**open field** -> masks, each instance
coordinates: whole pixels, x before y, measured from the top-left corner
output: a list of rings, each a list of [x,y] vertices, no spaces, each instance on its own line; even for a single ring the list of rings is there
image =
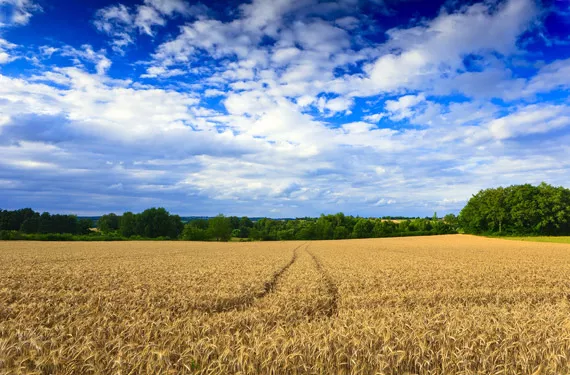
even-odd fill
[[[335,241],[230,243],[170,242],[62,243],[46,242],[0,242],[0,374],[127,374],[131,373],[194,374],[530,374],[570,374],[570,245],[513,241],[458,235],[445,236]]]

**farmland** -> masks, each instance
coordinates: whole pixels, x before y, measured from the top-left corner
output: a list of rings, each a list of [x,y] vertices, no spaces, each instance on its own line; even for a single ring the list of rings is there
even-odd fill
[[[250,242],[246,243],[158,242],[70,243],[50,242],[0,242],[0,373],[77,374],[181,373],[194,374],[472,374],[570,373],[570,244],[521,242],[457,235],[442,236],[332,241]]]

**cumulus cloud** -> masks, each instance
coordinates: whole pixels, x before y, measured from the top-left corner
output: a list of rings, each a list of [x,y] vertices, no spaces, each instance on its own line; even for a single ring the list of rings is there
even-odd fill
[[[529,105],[509,115],[491,121],[487,126],[492,137],[496,139],[501,140],[521,136],[535,134],[546,133],[552,130],[566,127],[570,125],[570,107],[563,105],[556,106],[554,105]]]
[[[515,51],[518,37],[539,14],[539,10],[532,0],[511,0],[499,5],[499,9],[493,11],[489,4],[480,3],[467,7],[455,13],[442,12],[438,17],[425,24],[406,29],[396,28],[388,31],[389,40],[383,47],[388,52],[366,66],[367,78],[361,82],[363,93],[388,92],[396,92],[403,89],[426,89],[431,87],[434,81],[446,74],[454,76],[457,69],[462,68],[464,55],[473,54],[485,56],[495,53],[509,54]]]
[[[11,55],[10,51],[15,49],[17,47],[16,45],[5,40],[1,38],[0,39],[0,65],[3,64],[7,63],[15,59],[15,57]]]
[[[525,96],[548,92],[553,90],[570,88],[570,59],[566,59],[564,60],[557,60],[542,67],[537,74],[525,83],[522,93]],[[509,92],[506,94],[511,98],[517,93]]]
[[[97,52],[93,50],[92,46],[88,45],[83,45],[80,49],[76,49],[70,46],[66,46],[60,49],[48,51],[50,55],[57,52],[64,56],[72,58],[73,61],[76,66],[83,66],[83,62],[87,62],[93,64],[96,72],[100,75],[104,75],[112,65],[112,63],[110,59],[106,57],[104,51],[99,51]]]
[[[191,7],[181,0],[145,0],[144,3],[133,7],[128,7],[123,4],[110,5],[97,11],[93,22],[97,30],[112,37],[111,43],[115,51],[119,52],[123,52],[124,48],[135,41],[136,37],[136,32],[150,36],[154,36],[154,27],[166,25],[167,19],[176,15],[188,16],[199,12],[201,7]]]
[[[41,6],[31,0],[0,0],[0,8],[3,12],[0,12],[0,29],[4,27],[26,25],[34,13],[42,10]]]
[[[82,207],[83,211],[138,209],[160,205],[182,214],[233,214],[293,216],[335,211],[365,215],[430,214],[435,210],[457,210],[473,192],[493,185],[545,181],[561,184],[570,169],[565,157],[570,152],[568,56],[543,61],[528,52],[521,40],[544,10],[531,0],[514,0],[455,7],[450,3],[431,19],[411,20],[386,31],[361,12],[362,1],[256,0],[239,5],[223,16],[180,0],[147,0],[127,6],[118,2],[95,12],[93,23],[98,32],[111,38],[111,49],[126,55],[118,56],[91,43],[45,45],[21,55],[20,47],[0,38],[0,63],[9,64],[18,56],[38,60],[31,75],[0,74],[0,183],[5,199],[38,207],[49,197],[59,209]],[[142,36],[154,43],[141,60],[130,60],[127,47]],[[521,59],[529,62],[523,69],[515,63]]]
[[[390,112],[390,116],[392,120],[398,121],[403,119],[408,118],[413,116],[413,107],[426,100],[423,94],[418,95],[408,95],[402,96],[396,100],[387,100],[385,103],[386,110]]]

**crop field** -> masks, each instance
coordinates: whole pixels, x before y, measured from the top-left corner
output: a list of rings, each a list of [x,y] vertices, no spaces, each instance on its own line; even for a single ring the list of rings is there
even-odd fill
[[[336,241],[225,243],[175,242],[110,242],[104,243],[0,242],[0,374],[565,374],[570,373],[570,244],[509,241],[459,235]]]

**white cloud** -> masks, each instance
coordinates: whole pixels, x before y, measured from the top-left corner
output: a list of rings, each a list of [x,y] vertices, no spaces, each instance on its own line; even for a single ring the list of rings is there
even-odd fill
[[[0,8],[3,10],[0,14],[0,27],[17,26],[26,25],[29,21],[33,14],[33,13],[42,11],[41,6],[31,0],[0,0]]]
[[[3,64],[13,61],[16,57],[11,55],[9,51],[14,49],[18,46],[5,40],[1,38],[0,39],[0,65]]]
[[[377,123],[386,115],[383,113],[376,113],[378,114],[367,115],[363,117],[363,119],[369,122],[373,123]]]
[[[112,5],[98,10],[95,16],[94,24],[99,31],[113,37],[112,43],[114,50],[121,51],[126,46],[134,42],[132,35],[134,22],[134,18],[127,7],[121,3],[117,5]]]
[[[400,97],[398,100],[387,100],[385,103],[385,107],[390,113],[390,118],[397,121],[414,116],[413,108],[426,100],[423,94],[418,95],[408,95]]]
[[[358,19],[352,16],[345,16],[347,17],[343,17],[336,20],[335,23],[342,28],[349,30],[355,29],[359,26],[360,22]]]
[[[295,47],[286,47],[284,48],[280,48],[275,50],[271,57],[271,60],[280,65],[285,65],[289,63],[301,54],[301,50]]]
[[[522,91],[523,95],[530,95],[547,92],[557,89],[566,89],[570,88],[570,59],[563,60],[557,60],[542,67],[534,77],[530,79],[526,86]],[[512,96],[517,94],[512,92],[507,95]]]
[[[345,112],[349,110],[352,106],[354,104],[354,100],[351,98],[341,97],[337,97],[332,99],[327,100],[324,98],[320,98],[318,102],[318,106],[321,112],[325,111],[329,111],[333,113],[341,112]]]
[[[114,38],[111,43],[115,52],[122,52],[124,48],[130,44],[134,43],[136,36],[135,34],[136,30],[150,36],[154,36],[153,27],[166,25],[167,19],[178,14],[185,16],[198,13],[201,7],[191,7],[181,0],[145,0],[143,5],[138,5],[130,8],[122,4],[111,5],[98,10],[95,15],[94,24],[98,30]]]
[[[82,66],[83,62],[86,61],[93,64],[98,75],[105,75],[112,64],[111,60],[106,57],[104,51],[95,52],[92,48],[92,46],[88,45],[83,45],[80,49],[76,49],[70,46],[66,46],[60,50],[54,51],[51,53],[60,52],[62,56],[70,57],[74,59],[74,63],[78,66]]]
[[[346,132],[352,134],[368,134],[372,128],[374,128],[375,127],[371,124],[366,122],[352,122],[354,123],[343,124],[342,129]]]
[[[161,16],[153,7],[145,6],[140,6],[136,15],[134,23],[139,28],[141,33],[144,33],[150,36],[153,36],[152,26],[158,25],[163,26],[167,23]]]
[[[160,77],[167,78],[181,75],[185,74],[185,71],[178,69],[169,69],[162,67],[158,66],[148,67],[147,73],[141,75],[141,78],[151,78]]]
[[[128,8],[122,4],[112,5],[105,8],[98,10],[95,17],[94,23],[98,30],[109,34],[113,33],[117,27],[126,28],[130,26],[133,22],[133,17],[130,13]]]
[[[69,89],[59,90],[45,84],[29,84],[24,81],[2,77],[0,95],[7,101],[2,111],[9,114],[39,114],[62,115],[68,119],[78,131],[90,134],[107,137],[117,140],[126,140],[140,138],[144,139],[163,132],[184,133],[185,122],[193,120],[188,107],[196,104],[197,100],[186,95],[162,90],[138,90],[120,87],[114,87],[97,76],[87,74],[75,68],[59,69],[59,75],[66,79]]]
[[[515,51],[517,38],[537,15],[539,11],[532,0],[511,0],[499,6],[501,7],[493,13],[488,5],[479,3],[465,8],[459,12],[450,14],[443,12],[436,18],[423,25],[405,29],[396,28],[388,31],[389,41],[382,47],[387,53],[365,67],[368,77],[359,82],[364,93],[392,92],[400,90],[428,88],[443,74],[455,75],[455,71],[462,66],[462,58],[468,54],[479,54],[484,56],[494,52],[509,54]]]
[[[478,188],[539,178],[561,181],[570,169],[569,163],[554,164],[570,152],[568,104],[541,103],[536,94],[568,89],[568,60],[548,62],[537,68],[526,66],[527,78],[513,78],[517,72],[506,68],[517,59],[525,59],[524,46],[517,40],[539,12],[538,5],[528,0],[513,0],[498,4],[481,3],[452,12],[441,11],[437,17],[387,31],[387,42],[374,43],[359,32],[379,32],[371,19],[359,14],[357,1],[281,1],[254,0],[241,6],[221,21],[180,0],[148,0],[132,5],[115,4],[98,11],[93,22],[99,31],[112,37],[112,47],[121,53],[142,34],[162,42],[145,61],[129,61],[128,68],[147,70],[133,81],[113,79],[126,66],[124,61],[86,44],[79,49],[61,45],[39,47],[35,76],[16,78],[0,74],[0,120],[3,181],[25,182],[32,190],[45,181],[85,183],[90,202],[135,202],[146,205],[168,203],[185,214],[179,202],[186,202],[197,214],[227,212],[233,207],[241,214],[266,214],[276,209],[285,215],[310,214],[340,210],[358,214],[377,214],[380,207],[390,206],[388,214],[417,214],[418,207],[458,206]],[[20,56],[21,48],[0,39],[0,61]],[[173,18],[182,24],[171,37],[163,27]],[[72,66],[47,67],[61,60],[50,56],[69,57]],[[488,100],[494,96],[511,100],[510,106]],[[470,72],[464,61],[471,56],[477,68]],[[19,175],[21,168],[34,169],[34,174]],[[50,191],[70,191],[54,183]],[[66,178],[53,178],[67,172]]]
[[[285,14],[304,5],[308,1],[274,0],[276,1],[258,0],[254,0],[250,3],[242,4],[240,7],[243,17],[246,21],[245,23],[249,29],[254,30],[263,29],[267,27],[272,27],[275,29],[279,27],[281,19]]]
[[[570,107],[566,106],[544,105],[530,105],[511,114],[492,121],[487,126],[491,134],[495,139],[502,140],[518,136],[545,133],[555,129],[559,129],[570,125]]]
[[[167,16],[170,16],[177,13],[183,15],[191,13],[191,9],[185,1],[181,0],[145,0],[145,4],[152,6],[154,8],[161,13]]]
[[[377,201],[374,205],[376,206],[380,206],[391,205],[397,203],[395,200],[391,199],[389,199],[381,198],[381,199]]]

